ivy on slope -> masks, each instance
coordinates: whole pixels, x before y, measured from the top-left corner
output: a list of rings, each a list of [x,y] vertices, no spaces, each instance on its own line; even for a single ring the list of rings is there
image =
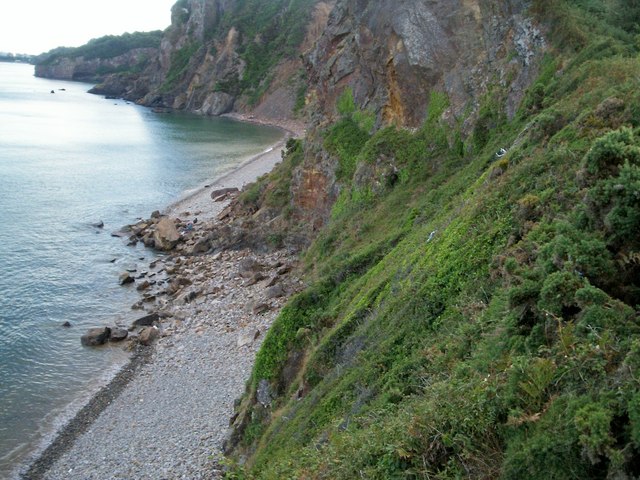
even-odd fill
[[[538,81],[531,87],[515,119],[508,121],[499,115],[494,129],[483,129],[482,114],[493,115],[490,106],[500,100],[500,88],[487,98],[476,133],[462,146],[459,135],[438,121],[447,98],[434,92],[427,123],[415,133],[388,127],[371,135],[365,113],[343,108],[342,119],[325,131],[325,148],[340,159],[339,175],[345,185],[329,223],[306,254],[309,288],[291,301],[268,334],[257,359],[245,404],[267,381],[275,398],[270,408],[252,405],[241,443],[248,463],[228,474],[229,478],[489,478],[526,479],[637,478],[640,474],[640,95],[637,88],[640,69],[633,25],[618,18],[613,1],[552,2],[534,3],[534,10],[551,16],[559,48],[544,60]]]

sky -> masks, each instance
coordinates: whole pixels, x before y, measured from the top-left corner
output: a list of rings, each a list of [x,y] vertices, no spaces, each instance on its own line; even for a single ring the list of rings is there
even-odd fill
[[[0,52],[23,54],[38,54],[60,46],[76,47],[87,43],[90,39],[108,35],[119,35],[126,32],[162,30],[169,26],[171,15],[170,9],[177,0],[2,0],[2,8],[0,14]]]

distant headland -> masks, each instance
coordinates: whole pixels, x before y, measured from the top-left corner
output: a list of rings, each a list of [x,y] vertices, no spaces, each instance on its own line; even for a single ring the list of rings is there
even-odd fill
[[[35,56],[27,54],[17,54],[5,52],[0,52],[0,62],[28,63],[33,63]]]

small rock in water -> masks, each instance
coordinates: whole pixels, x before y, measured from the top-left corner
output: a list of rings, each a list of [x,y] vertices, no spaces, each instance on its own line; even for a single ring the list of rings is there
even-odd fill
[[[129,284],[135,282],[135,279],[131,276],[129,272],[123,272],[119,277],[119,283],[120,285],[124,285]]]
[[[81,337],[81,341],[82,345],[87,346],[97,346],[105,344],[108,340],[112,330],[108,327],[99,327],[90,329]]]
[[[111,331],[110,338],[109,336],[109,341],[113,342],[117,342],[125,340],[127,337],[129,332],[125,329],[121,328],[112,328]]]
[[[104,222],[101,220],[95,223],[92,223],[91,226],[97,228],[101,229],[104,228]]]
[[[62,327],[68,328],[72,326],[72,324],[68,321],[64,321],[66,322],[62,323]]]

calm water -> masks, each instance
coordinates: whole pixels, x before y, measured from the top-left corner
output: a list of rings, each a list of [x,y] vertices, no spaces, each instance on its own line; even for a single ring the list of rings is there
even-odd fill
[[[67,412],[127,359],[120,349],[87,349],[80,345],[79,337],[88,327],[136,318],[129,308],[137,298],[134,290],[117,286],[117,275],[130,265],[149,261],[151,253],[141,248],[129,248],[108,233],[176,200],[186,190],[231,170],[238,162],[265,149],[279,138],[280,131],[226,120],[183,115],[159,115],[141,107],[86,94],[90,85],[33,78],[33,66],[0,63],[0,479],[4,477],[50,434],[63,412]],[[100,220],[105,224],[103,231],[91,226]],[[69,329],[60,327],[67,320],[74,326]]]

